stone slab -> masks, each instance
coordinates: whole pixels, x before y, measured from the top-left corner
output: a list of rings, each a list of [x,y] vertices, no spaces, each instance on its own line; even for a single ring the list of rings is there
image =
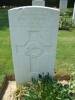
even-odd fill
[[[45,6],[45,0],[32,0],[32,6]]]
[[[61,12],[65,12],[67,9],[68,0],[60,0],[60,10]]]
[[[54,69],[56,54],[57,35],[58,31],[59,21],[59,10],[54,8],[35,6],[30,6],[26,7],[22,7],[11,9],[10,9],[8,13],[9,13],[9,22],[10,30],[11,44],[12,50],[13,62],[14,66],[15,76],[17,83],[23,83],[28,81],[31,80],[31,77],[35,77],[39,74],[42,74],[44,72],[45,74],[49,72],[51,76],[54,76]]]

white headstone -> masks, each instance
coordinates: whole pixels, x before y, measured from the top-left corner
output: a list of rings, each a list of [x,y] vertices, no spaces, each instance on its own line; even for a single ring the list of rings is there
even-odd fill
[[[9,10],[9,20],[11,36],[12,50],[13,61],[14,65],[15,75],[17,83],[22,83],[26,82],[30,80],[32,76],[38,76],[38,74],[42,74],[44,72],[45,74],[49,72],[51,76],[54,76],[54,66],[55,62],[56,50],[57,37],[58,29],[59,15],[59,11],[60,10],[46,7],[37,6],[30,6],[26,7],[22,7],[16,8]]]
[[[32,0],[32,5],[35,6],[45,6],[45,1],[43,0]]]
[[[75,25],[75,3],[74,1],[74,5],[73,14],[73,22]]]
[[[60,10],[61,12],[65,12],[67,9],[68,0],[60,0]]]

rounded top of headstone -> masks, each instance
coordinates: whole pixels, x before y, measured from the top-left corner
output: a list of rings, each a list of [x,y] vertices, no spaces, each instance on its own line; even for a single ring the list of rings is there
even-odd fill
[[[38,6],[24,6],[20,7],[16,7],[8,10],[9,12],[15,10],[16,11],[17,10],[21,11],[19,10],[27,9],[36,8],[41,9],[39,8],[43,9],[47,9],[59,12],[61,10],[59,9],[50,7]]]

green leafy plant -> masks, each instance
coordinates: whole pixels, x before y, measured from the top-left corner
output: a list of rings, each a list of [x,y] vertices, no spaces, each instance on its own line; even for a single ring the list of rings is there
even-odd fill
[[[60,12],[60,16],[59,27],[60,30],[70,30],[75,27],[75,26],[72,19],[73,11],[73,9],[71,8],[69,9],[68,9],[64,12]]]
[[[61,30],[71,30],[73,26],[71,15],[70,17],[69,14],[65,13],[61,13],[60,15],[59,28]]]
[[[39,76],[37,80],[33,78],[32,81],[33,82],[29,82],[23,86],[22,86],[16,90],[15,94],[14,98],[15,96],[15,100],[73,100],[70,94],[70,88],[69,84],[65,85],[64,85],[60,83],[56,80],[50,77],[49,74],[46,75],[42,74],[44,75],[39,75]]]
[[[74,100],[75,98],[75,72],[72,72],[71,75],[71,79],[69,85],[70,83],[70,89],[69,90],[70,94],[74,96]]]

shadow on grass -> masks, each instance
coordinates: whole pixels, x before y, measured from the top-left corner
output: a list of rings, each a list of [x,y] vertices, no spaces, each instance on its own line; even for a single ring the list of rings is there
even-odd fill
[[[0,30],[2,30],[6,28],[8,28],[9,24],[8,23],[8,9],[0,9]]]

